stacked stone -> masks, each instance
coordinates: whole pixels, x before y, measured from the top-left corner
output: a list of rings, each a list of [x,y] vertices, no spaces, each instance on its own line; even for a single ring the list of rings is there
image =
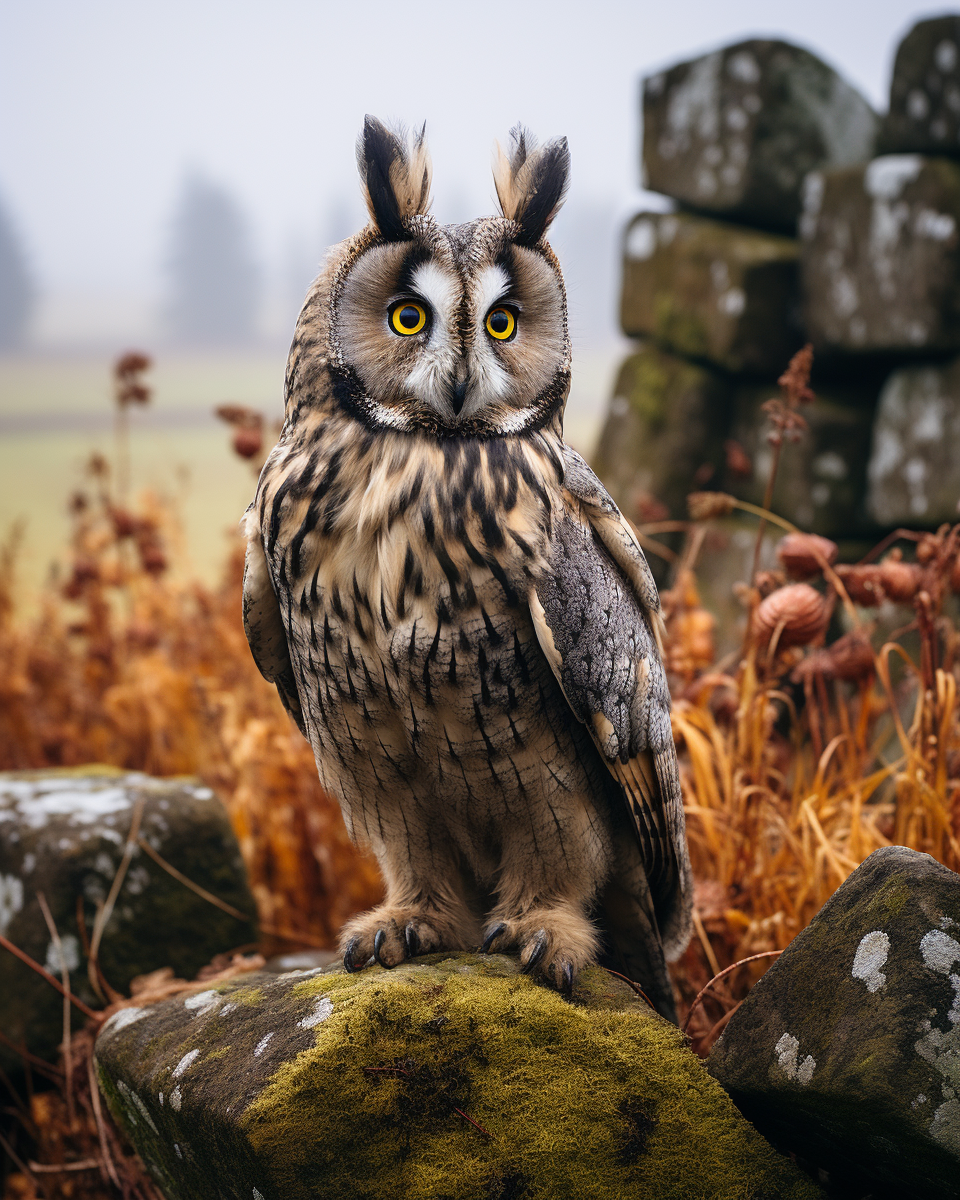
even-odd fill
[[[641,213],[630,222],[625,235],[621,321],[624,332],[641,343],[621,369],[596,461],[626,513],[637,520],[650,515],[652,497],[677,517],[685,516],[685,494],[697,488],[722,488],[754,502],[762,499],[771,463],[760,405],[778,392],[776,380],[805,339],[800,288],[800,244],[796,233],[808,173],[845,168],[871,158],[880,123],[866,101],[821,61],[805,50],[779,41],[750,40],[676,66],[643,82],[643,168],[646,186],[669,196],[680,207],[674,213]],[[863,504],[875,387],[836,382],[818,389],[818,401],[807,414],[812,435],[785,457],[773,503],[779,512],[803,527],[836,537],[857,532],[866,522]]]
[[[862,538],[899,525],[929,526],[957,518],[960,481],[960,303],[960,15],[921,21],[905,38],[896,55],[888,113],[881,123],[864,99],[813,54],[782,42],[753,40],[728,47],[645,79],[643,93],[643,167],[646,185],[674,200],[677,212],[637,214],[625,234],[621,321],[624,332],[640,344],[623,366],[597,453],[597,465],[628,515],[640,521],[659,511],[682,518],[688,491],[719,487],[747,500],[761,501],[769,475],[770,455],[762,403],[777,393],[776,380],[794,351],[807,340],[814,344],[816,403],[805,412],[811,432],[782,457],[773,509],[803,528],[841,540]]]
[[[917,23],[899,47],[895,61],[888,112],[880,134],[880,156],[857,167],[815,170],[805,181],[800,226],[806,325],[813,343],[839,360],[862,362],[882,354],[892,369],[883,385],[873,433],[867,500],[867,513],[881,526],[912,525],[932,526],[957,519],[960,480],[960,320],[960,16],[946,16]]]

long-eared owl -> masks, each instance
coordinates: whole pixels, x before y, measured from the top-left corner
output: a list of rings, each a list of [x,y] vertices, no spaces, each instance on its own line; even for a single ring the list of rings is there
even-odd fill
[[[444,227],[429,216],[430,166],[422,132],[411,139],[367,117],[357,152],[370,223],[331,251],[301,310],[287,366],[285,422],[246,516],[245,628],[255,660],[312,746],[322,784],[338,798],[351,835],[374,848],[385,880],[385,903],[347,923],[340,940],[347,970],[443,950],[518,951],[525,968],[568,992],[578,969],[599,960],[637,980],[663,1015],[675,1015],[665,960],[682,951],[690,932],[691,879],[661,644],[663,626],[657,590],[633,531],[584,460],[563,442],[562,417],[571,378],[564,279],[545,235],[564,198],[570,163],[565,139],[540,147],[518,128],[508,155],[498,150],[493,173],[502,215]]]

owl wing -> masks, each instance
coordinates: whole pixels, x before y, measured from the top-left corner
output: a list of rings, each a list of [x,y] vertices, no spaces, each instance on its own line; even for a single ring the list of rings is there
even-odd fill
[[[670,718],[670,699],[661,653],[664,628],[656,586],[634,533],[596,476],[578,454],[565,450],[564,511],[553,529],[549,570],[530,592],[530,606],[539,642],[575,716],[585,724],[610,773],[618,783],[635,826],[658,925],[668,958],[681,952],[689,936],[692,887],[679,776]]]
[[[307,736],[288,647],[287,635],[279,602],[271,581],[255,511],[252,506],[245,515],[244,524],[247,540],[243,581],[242,608],[244,629],[255,662],[262,675],[276,686],[282,703],[303,734]]]

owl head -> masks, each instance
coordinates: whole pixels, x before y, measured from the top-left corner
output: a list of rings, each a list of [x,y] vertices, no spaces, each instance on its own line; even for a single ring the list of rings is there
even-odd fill
[[[510,154],[497,147],[493,176],[502,215],[442,227],[429,213],[431,169],[423,131],[410,139],[368,116],[358,143],[358,161],[370,222],[363,231],[334,249],[301,314],[298,342],[329,343],[324,365],[332,377],[334,399],[369,427],[432,433],[439,437],[495,437],[535,429],[560,418],[569,387],[570,350],[563,277],[545,235],[562,202],[569,174],[569,154],[565,138],[541,147],[522,129],[513,130]]]

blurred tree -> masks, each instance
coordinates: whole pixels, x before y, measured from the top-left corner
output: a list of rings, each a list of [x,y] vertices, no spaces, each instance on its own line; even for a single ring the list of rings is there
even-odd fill
[[[262,286],[261,275],[253,259],[247,223],[238,205],[226,190],[196,175],[186,180],[172,225],[168,264],[170,291],[166,315],[169,331],[178,341],[195,345],[230,345],[254,339]]]
[[[34,306],[36,292],[28,267],[27,258],[21,238],[7,207],[0,198],[0,350],[13,349],[23,344],[27,333]]]

